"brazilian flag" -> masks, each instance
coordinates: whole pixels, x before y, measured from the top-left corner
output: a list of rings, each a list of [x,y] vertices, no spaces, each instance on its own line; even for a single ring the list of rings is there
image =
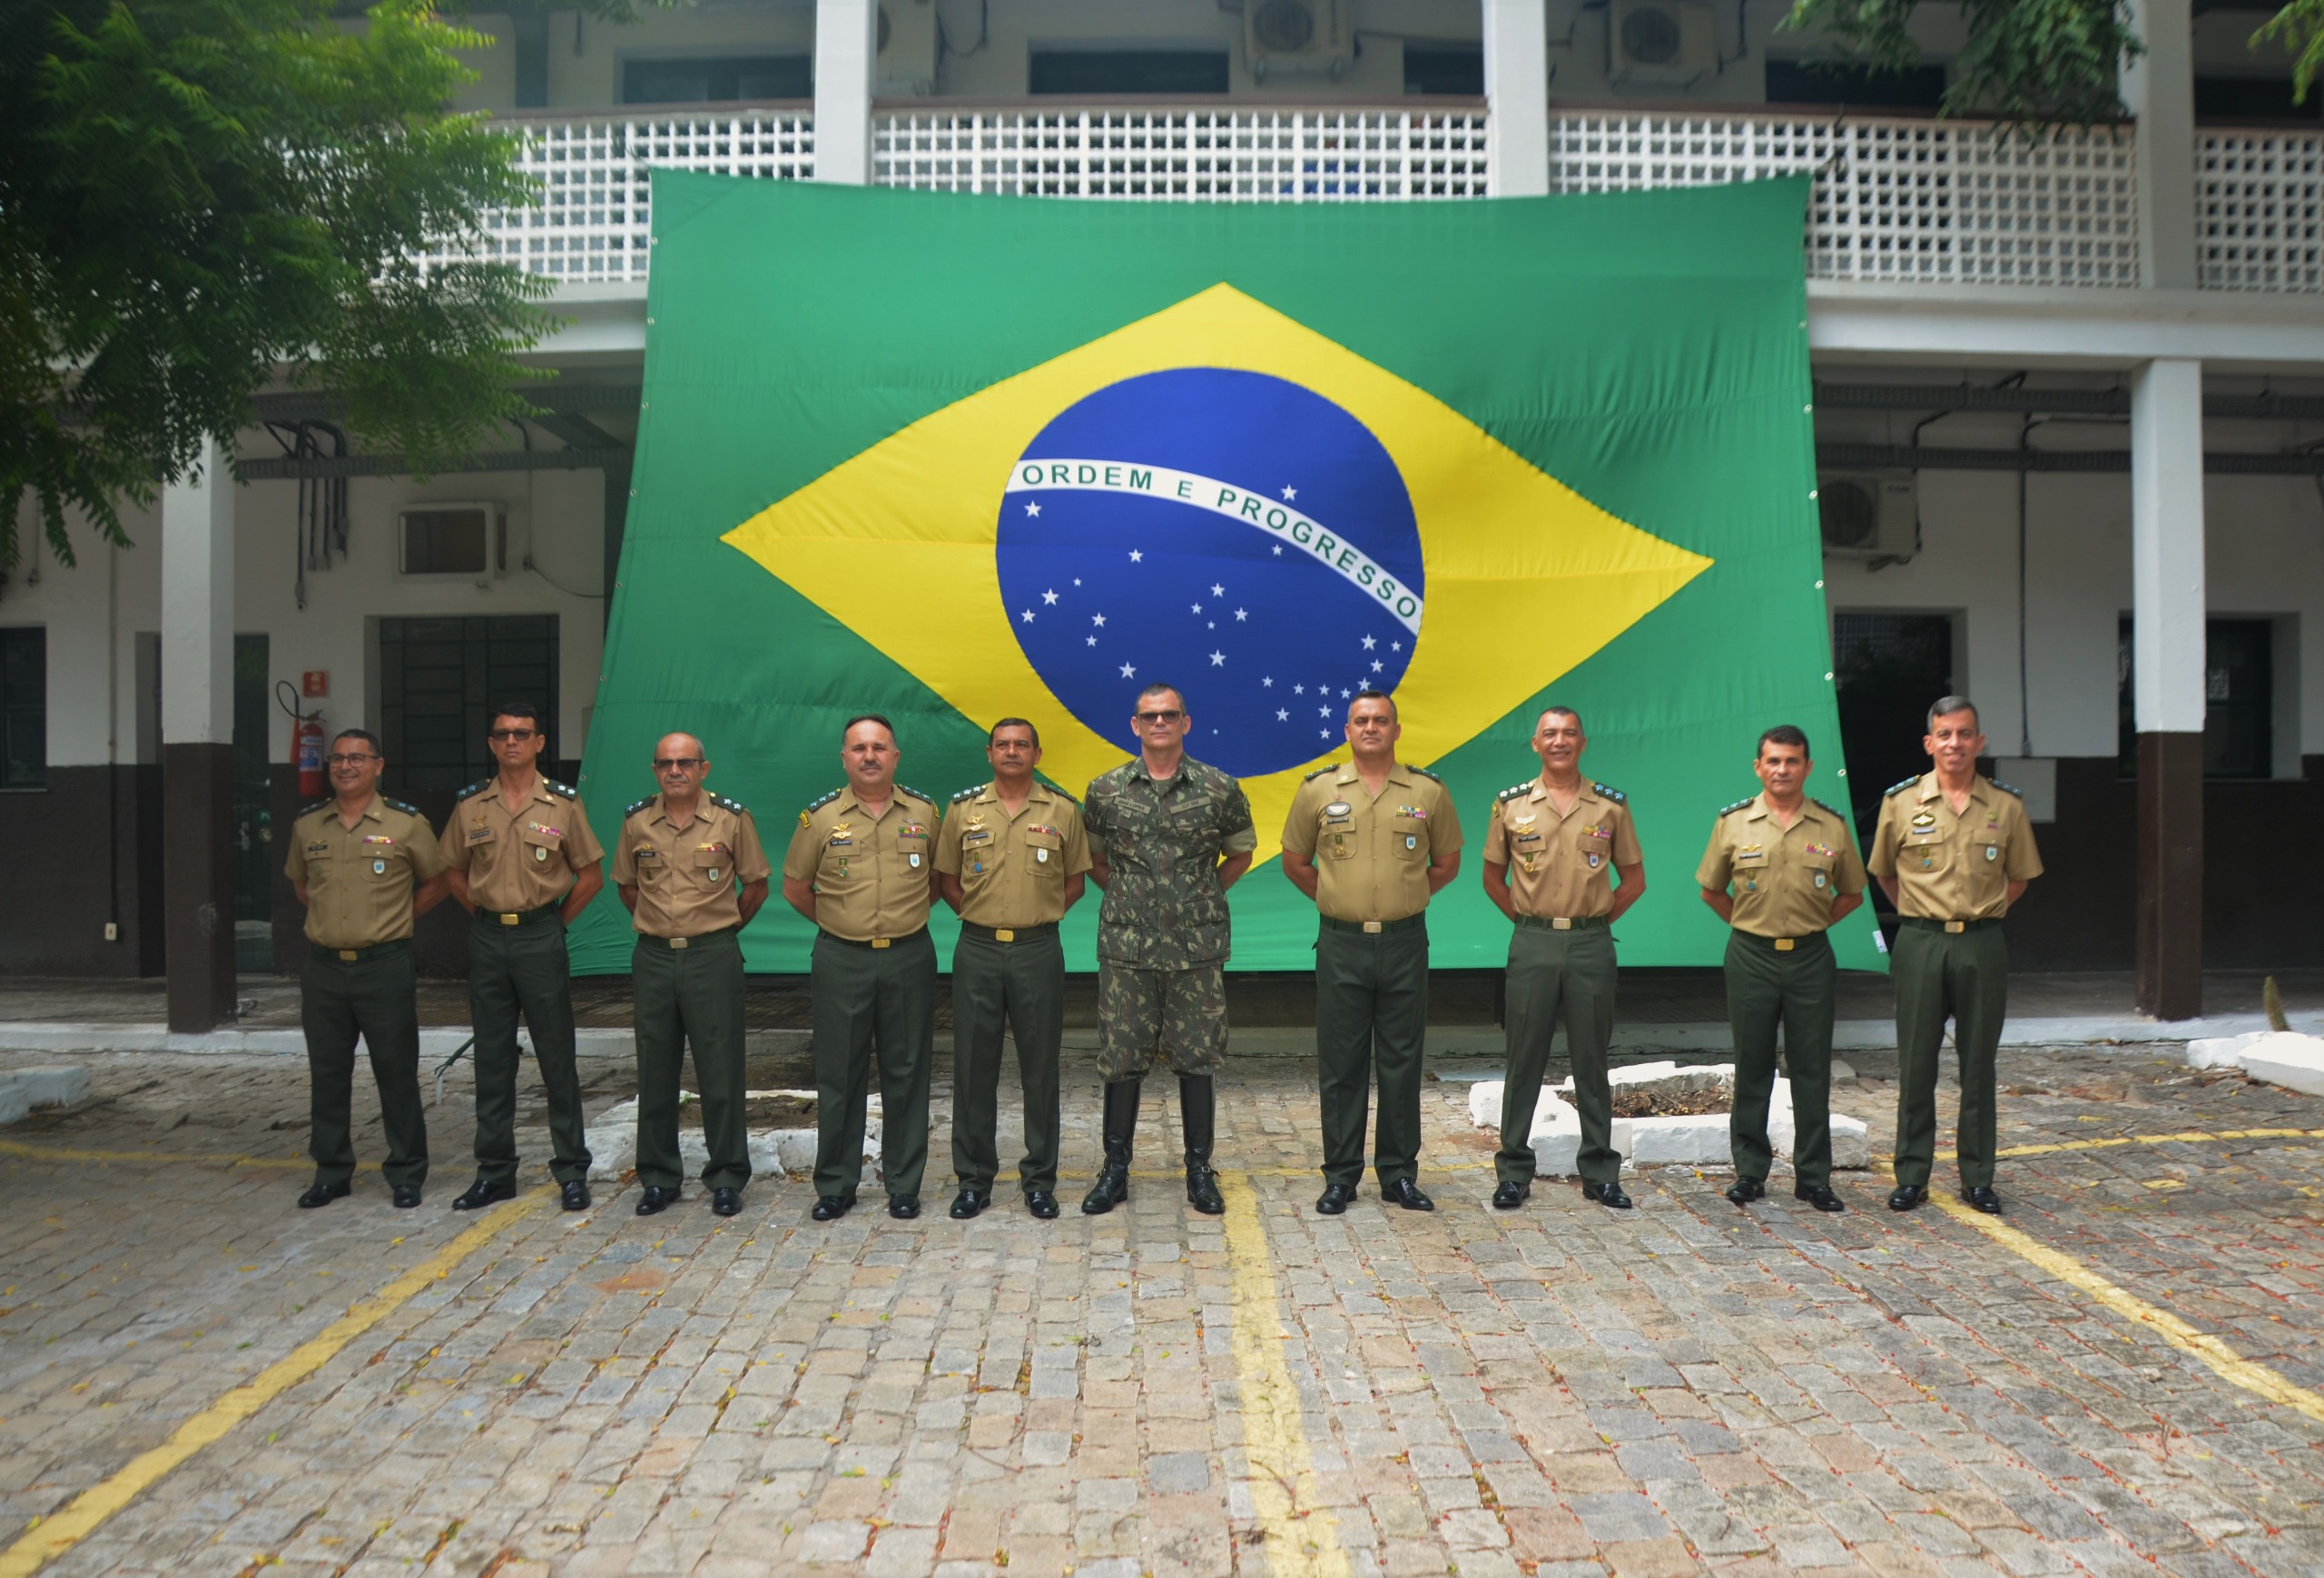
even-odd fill
[[[1800,232],[1805,180],[1624,195],[1343,206],[1075,202],[771,182],[655,171],[645,372],[635,481],[582,787],[608,842],[624,804],[651,793],[654,742],[681,729],[706,742],[713,787],[752,806],[777,865],[800,807],[840,783],[843,720],[876,710],[897,724],[902,781],[939,800],[988,778],[987,728],[1011,715],[1038,725],[1044,775],[1074,793],[1133,753],[1133,698],[1157,680],[1179,688],[1192,715],[1189,752],[1242,778],[1259,823],[1259,863],[1233,893],[1236,969],[1309,968],[1314,911],[1273,865],[1276,835],[1302,776],[1346,755],[1342,724],[1355,690],[1392,692],[1404,725],[1400,754],[1448,782],[1471,839],[1461,877],[1431,907],[1433,962],[1445,967],[1502,962],[1509,931],[1476,880],[1492,795],[1539,770],[1528,739],[1545,704],[1578,708],[1590,735],[1583,772],[1626,793],[1644,846],[1649,893],[1619,932],[1626,965],[1715,962],[1725,935],[1690,880],[1718,808],[1757,789],[1748,766],[1761,728],[1791,721],[1816,742],[1817,796],[1846,805],[1821,575]],[[744,937],[753,971],[803,971],[811,932],[777,898]],[[627,968],[627,917],[607,894],[573,940],[580,971]],[[1068,962],[1094,969],[1095,892],[1068,918]],[[1868,916],[1842,927],[1843,964],[1876,964]]]

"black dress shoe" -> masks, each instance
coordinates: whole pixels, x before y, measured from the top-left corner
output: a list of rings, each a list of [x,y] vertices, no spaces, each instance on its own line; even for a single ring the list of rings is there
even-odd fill
[[[1338,1183],[1329,1183],[1315,1204],[1318,1214],[1335,1216],[1343,1214],[1356,1193],[1353,1186]]]
[[[739,1189],[732,1187],[722,1187],[712,1189],[712,1208],[714,1215],[730,1218],[739,1214],[741,1208],[741,1194]]]
[[[1530,1183],[1522,1181],[1504,1181],[1497,1187],[1492,1198],[1492,1208],[1501,1210],[1512,1210],[1522,1205],[1530,1194]]]
[[[1922,1204],[1926,1198],[1926,1188],[1920,1185],[1899,1185],[1889,1197],[1887,1201],[1888,1208],[1895,1212],[1908,1212]]]
[[[818,1198],[811,1211],[811,1218],[820,1222],[833,1221],[844,1216],[855,1202],[851,1197],[823,1196]]]
[[[971,1219],[980,1214],[990,1202],[990,1192],[964,1188],[957,1194],[949,1209],[950,1218],[960,1220]]]
[[[454,1198],[450,1207],[457,1211],[472,1211],[497,1202],[513,1199],[517,1192],[513,1180],[490,1182],[479,1177],[468,1188]]]
[[[351,1184],[346,1181],[331,1184],[315,1183],[298,1197],[297,1205],[303,1209],[311,1209],[322,1207],[337,1199],[346,1198],[351,1193]]]
[[[1764,1198],[1766,1193],[1763,1179],[1739,1175],[1736,1181],[1724,1191],[1727,1198],[1738,1207],[1742,1207]]]
[[[659,1214],[681,1198],[681,1188],[647,1185],[643,1189],[635,1209],[635,1215],[648,1216]]]
[[[409,1209],[418,1208],[422,1202],[422,1191],[420,1186],[414,1184],[395,1185],[392,1193],[393,1207],[401,1209]]]
[[[1225,1214],[1226,1204],[1216,1180],[1216,1173],[1206,1161],[1188,1160],[1185,1175],[1187,1198],[1189,1204],[1199,1212],[1213,1216]]]
[[[1617,1181],[1600,1185],[1586,1181],[1581,1185],[1584,1197],[1610,1209],[1622,1210],[1632,1208],[1632,1202]]]
[[[567,1212],[576,1212],[588,1208],[592,1202],[592,1195],[585,1179],[572,1179],[563,1183],[560,1189],[561,1208]]]
[[[1408,1210],[1428,1212],[1434,1210],[1433,1200],[1418,1188],[1414,1179],[1399,1179],[1383,1187],[1381,1198]]]
[[[1059,1216],[1060,1208],[1053,1192],[1047,1190],[1029,1190],[1026,1195],[1026,1205],[1030,1215],[1040,1219],[1055,1219]]]
[[[1984,1214],[1998,1216],[2004,1212],[2001,1198],[1992,1186],[1977,1186],[1967,1188],[1963,1198],[1976,1210]]]
[[[917,1195],[894,1195],[890,1197],[888,1204],[888,1213],[891,1218],[905,1220],[916,1218],[921,1213],[921,1204]]]
[[[1809,1203],[1817,1210],[1829,1213],[1837,1213],[1846,1211],[1845,1203],[1827,1184],[1795,1184],[1795,1198]]]

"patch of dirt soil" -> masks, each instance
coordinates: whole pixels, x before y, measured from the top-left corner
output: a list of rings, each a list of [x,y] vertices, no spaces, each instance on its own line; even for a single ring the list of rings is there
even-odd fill
[[[1730,1097],[1715,1088],[1685,1094],[1663,1095],[1640,1090],[1616,1090],[1611,1097],[1612,1115],[1620,1118],[1706,1115],[1728,1112],[1731,1106]]]

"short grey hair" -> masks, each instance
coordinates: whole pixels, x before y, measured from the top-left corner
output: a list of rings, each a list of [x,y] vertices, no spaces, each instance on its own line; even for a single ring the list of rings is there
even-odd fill
[[[1965,696],[1957,695],[1949,695],[1941,697],[1932,705],[1927,714],[1925,733],[1933,733],[1936,718],[1963,711],[1969,712],[1981,728],[1981,719],[1974,703]]]

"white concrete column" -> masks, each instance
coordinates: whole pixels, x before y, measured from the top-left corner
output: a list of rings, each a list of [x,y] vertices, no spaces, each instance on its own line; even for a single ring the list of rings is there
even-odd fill
[[[200,474],[164,489],[162,510],[162,734],[164,745],[186,744],[231,745],[232,741],[232,676],[234,619],[234,485],[214,441],[205,441],[199,458]]]
[[[2134,707],[2138,733],[2201,733],[2206,712],[2206,607],[2201,362],[2184,359],[2146,362],[2132,376],[2131,434],[2132,512]]]
[[[1494,196],[1543,195],[1549,191],[1548,89],[1546,0],[1482,0],[1483,73],[1488,108],[1488,193]]]
[[[877,51],[877,6],[873,0],[817,0],[814,72],[815,177],[819,182],[869,184],[872,170],[871,113]]]
[[[2196,168],[2191,0],[2131,0],[2132,23],[2149,53],[2122,68],[2120,91],[2136,122],[2137,194],[2142,285],[2157,288],[2194,288],[2197,284]]]

